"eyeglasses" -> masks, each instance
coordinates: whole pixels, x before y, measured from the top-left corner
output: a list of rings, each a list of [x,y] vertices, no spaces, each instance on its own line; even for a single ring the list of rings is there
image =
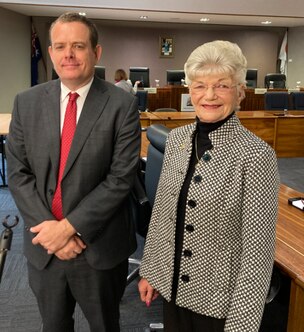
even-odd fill
[[[220,83],[210,86],[204,84],[196,83],[195,83],[190,86],[190,87],[193,93],[201,94],[205,94],[207,92],[209,88],[212,88],[214,93],[217,94],[226,94],[230,92],[232,88],[233,88],[239,85],[240,84],[232,85],[231,85]]]

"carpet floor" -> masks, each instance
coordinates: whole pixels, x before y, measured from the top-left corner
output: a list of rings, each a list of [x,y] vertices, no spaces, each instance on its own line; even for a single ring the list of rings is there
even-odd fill
[[[13,238],[11,248],[7,253],[0,253],[2,261],[5,260],[5,264],[0,285],[0,332],[38,332],[42,331],[41,321],[38,310],[37,303],[28,285],[26,261],[22,253],[22,232],[23,224],[21,219],[19,223],[13,230]],[[147,308],[139,299],[137,288],[137,280],[134,280],[126,289],[121,304],[121,332],[140,332],[148,331],[149,323],[153,322],[155,323],[162,322],[162,302],[161,297],[152,303],[151,307]],[[282,289],[276,301],[266,307],[261,332],[282,332],[286,331],[286,326],[288,306],[289,288],[289,281],[284,279]],[[278,160],[281,179],[281,182],[299,191],[304,192],[304,158],[281,158]],[[0,223],[8,215],[10,215],[10,220],[19,213],[8,189],[6,188],[0,188]],[[77,307],[75,313],[75,332],[89,332],[89,328],[86,320],[83,315],[81,310]],[[132,257],[141,258],[144,243],[143,239],[138,236],[138,249]],[[0,225],[0,231],[2,232],[4,226]]]

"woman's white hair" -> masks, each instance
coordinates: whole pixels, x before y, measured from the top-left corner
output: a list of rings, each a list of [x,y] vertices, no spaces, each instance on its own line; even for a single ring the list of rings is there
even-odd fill
[[[202,76],[211,75],[224,74],[230,76],[238,84],[246,84],[247,61],[241,50],[237,44],[227,41],[218,40],[206,43],[196,48],[190,55],[184,66],[186,84],[190,85],[195,78],[199,75],[204,75]]]

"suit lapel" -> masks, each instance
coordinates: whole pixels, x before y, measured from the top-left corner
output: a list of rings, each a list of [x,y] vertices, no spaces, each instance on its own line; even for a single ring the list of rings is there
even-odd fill
[[[53,173],[56,177],[55,182],[57,177],[60,153],[60,97],[60,80],[50,82],[51,83],[45,87],[44,96],[42,96],[43,103],[44,105],[43,110],[45,110],[44,120],[46,129],[45,132],[47,145],[49,148],[50,158],[53,170]]]
[[[63,176],[63,179],[67,173],[68,173],[75,160],[82,149],[86,141],[98,119],[103,112],[107,102],[110,96],[105,85],[101,81],[94,79],[94,80],[87,96],[77,125],[76,130],[65,168]]]

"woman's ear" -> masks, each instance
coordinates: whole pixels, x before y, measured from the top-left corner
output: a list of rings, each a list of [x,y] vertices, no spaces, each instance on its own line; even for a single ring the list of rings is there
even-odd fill
[[[240,84],[238,88],[238,104],[237,102],[238,106],[239,106],[241,102],[245,97],[245,91],[246,85],[244,84]]]

